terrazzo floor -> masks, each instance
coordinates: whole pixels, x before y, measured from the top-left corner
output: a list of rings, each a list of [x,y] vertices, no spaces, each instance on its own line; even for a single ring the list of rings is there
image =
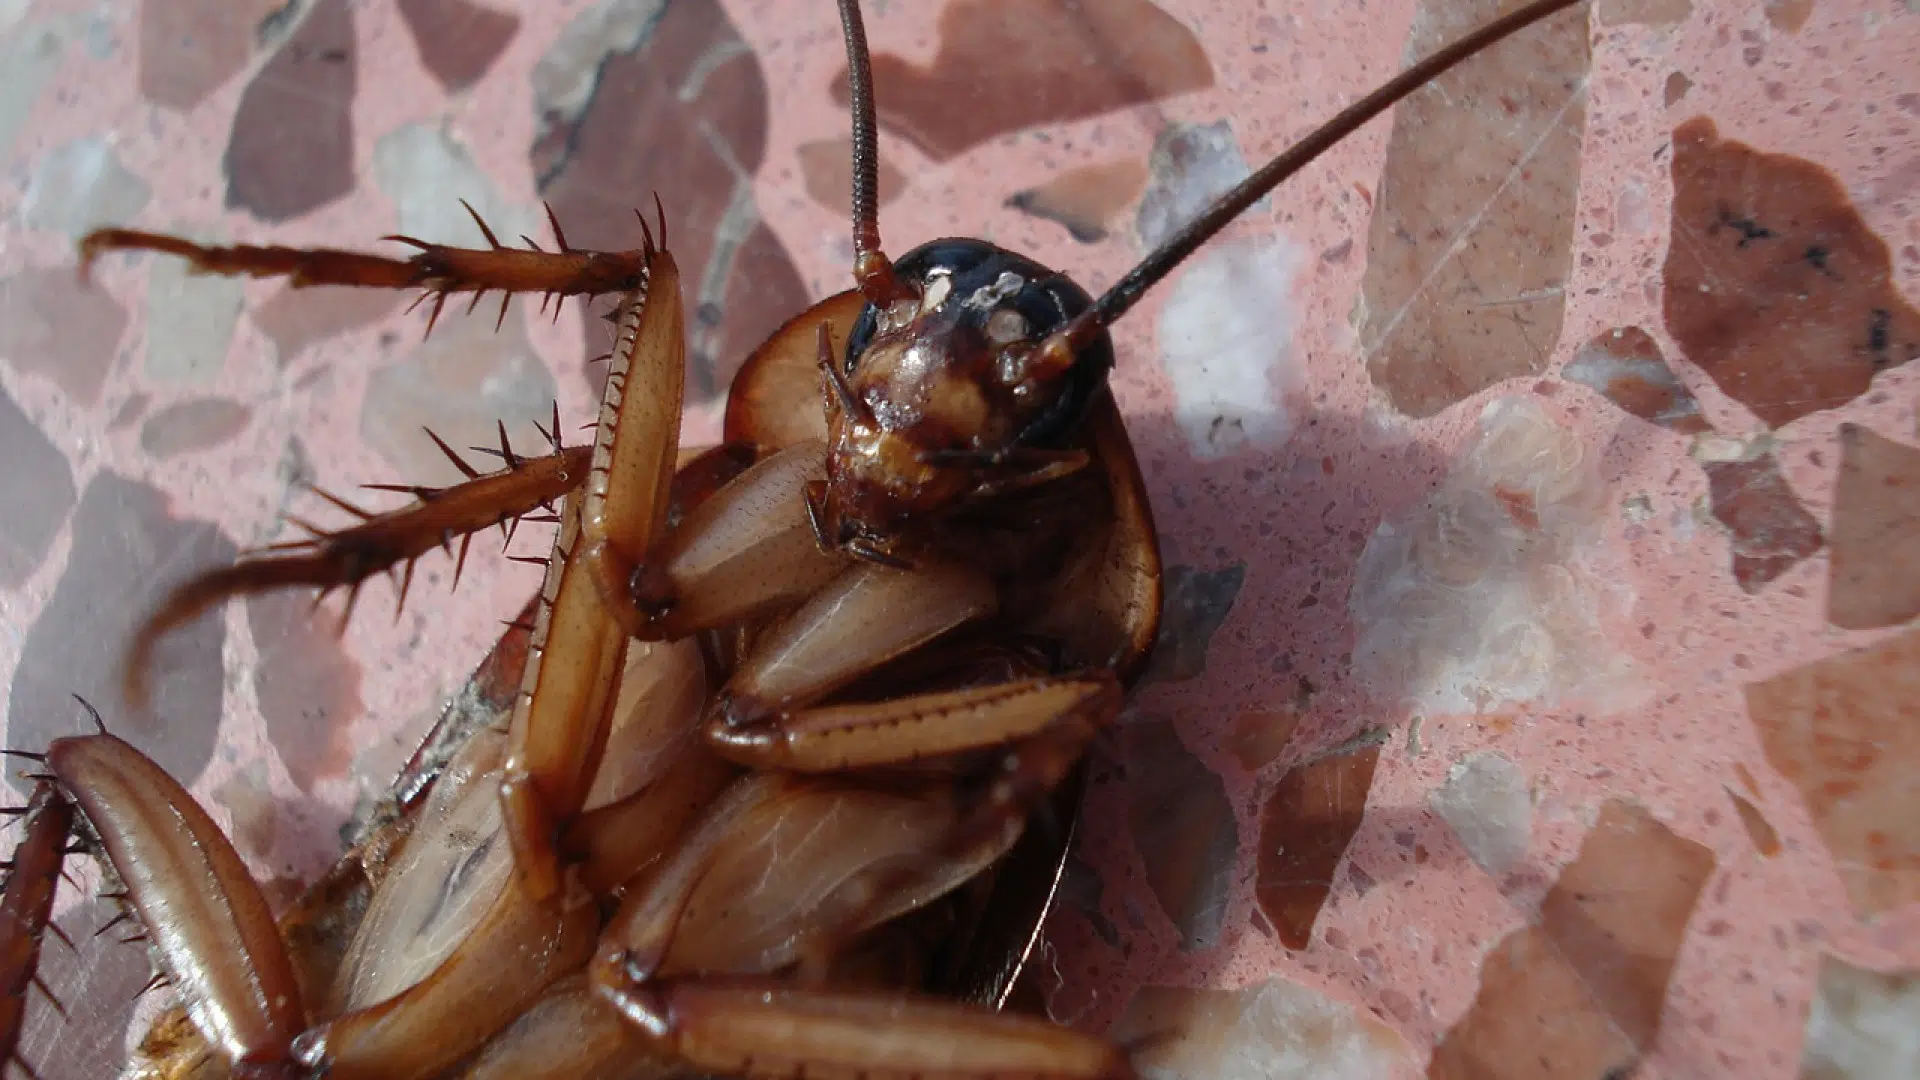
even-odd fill
[[[1145,472],[1169,567],[1167,623],[1147,683],[1096,755],[1081,844],[1044,947],[1048,1012],[1117,1037],[1178,1027],[1141,1062],[1151,1077],[1917,1077],[1920,1065],[1920,383],[1920,12],[1897,0],[1598,0],[1483,58],[1327,154],[1154,292],[1119,329],[1116,391]],[[9,685],[6,746],[34,748],[82,726],[76,692],[198,793],[282,900],[336,857],[351,813],[379,793],[539,580],[479,545],[454,590],[450,560],[426,560],[400,615],[372,588],[344,637],[300,595],[241,602],[168,641],[154,718],[115,709],[119,651],[138,614],[182,574],[293,534],[285,514],[334,520],[305,487],[455,480],[422,425],[462,447],[593,412],[603,329],[577,306],[445,317],[430,339],[400,296],[188,276],[167,259],[112,257],[79,283],[74,241],[94,225],[127,224],[214,240],[371,246],[385,233],[478,244],[463,198],[501,235],[546,238],[545,199],[577,247],[637,244],[631,211],[660,195],[672,226],[691,320],[688,442],[713,438],[727,379],[772,327],[848,281],[843,53],[832,4],[761,0],[94,0],[0,0],[0,675]],[[1228,0],[897,0],[872,5],[888,249],[948,234],[983,236],[1102,287],[1227,185],[1405,63],[1491,15],[1491,0],[1253,3]],[[72,1017],[33,997],[21,1054],[45,1080],[113,1073],[147,972],[140,949],[90,934],[108,905],[67,889],[60,918],[80,952],[50,949],[45,979]]]

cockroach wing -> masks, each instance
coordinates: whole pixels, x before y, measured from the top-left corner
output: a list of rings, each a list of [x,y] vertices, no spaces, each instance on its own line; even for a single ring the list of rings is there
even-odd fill
[[[701,735],[700,723],[711,687],[707,663],[696,639],[673,642],[634,642],[630,644],[606,748],[582,815],[565,827],[561,848],[580,861],[581,880],[600,895],[627,884],[666,855],[738,771],[714,754]]]
[[[501,835],[497,782],[506,739],[496,730],[481,730],[439,776],[405,846],[379,885],[348,949],[323,1013],[328,1018],[385,1001],[424,980],[469,936],[512,875],[511,854]]]
[[[696,640],[684,639],[676,642],[636,642],[629,645],[606,747],[582,809],[591,811],[629,797],[663,775],[698,737],[698,724],[710,690],[706,666]]]
[[[908,794],[786,779],[768,788],[766,797],[744,813],[716,851],[684,905],[661,974],[708,973],[757,974],[774,972],[799,959],[813,932],[857,923],[862,930],[918,908],[969,880],[1006,852],[1007,844],[992,844],[945,862],[926,858],[952,830],[958,803],[938,784],[927,794]]]
[[[1090,409],[1083,442],[1091,457],[1090,469],[1105,479],[1105,502],[1099,523],[1078,532],[1068,564],[1072,569],[1048,582],[1047,601],[1029,631],[1063,642],[1070,662],[1112,667],[1129,688],[1141,673],[1157,635],[1162,605],[1162,560],[1142,474],[1112,394],[1102,392]]]

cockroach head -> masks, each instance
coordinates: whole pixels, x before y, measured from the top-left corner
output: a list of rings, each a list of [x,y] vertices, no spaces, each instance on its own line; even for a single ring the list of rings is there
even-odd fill
[[[852,129],[852,222],[855,282],[868,304],[851,332],[845,357],[829,356],[824,325],[820,345],[830,439],[827,480],[808,489],[808,508],[820,543],[884,561],[896,559],[895,542],[908,522],[935,524],[944,513],[978,499],[1066,475],[1087,464],[1087,455],[1071,446],[1077,425],[1099,393],[1114,360],[1108,331],[1146,292],[1231,221],[1343,138],[1454,65],[1523,28],[1586,0],[1531,0],[1413,65],[1259,168],[1157,247],[1096,300],[1051,269],[981,241],[948,239],[926,244],[894,263],[882,252],[878,222],[877,140],[871,65],[858,0],[838,0],[847,47]]]
[[[1094,305],[1090,295],[1070,279],[1030,259],[976,239],[943,239],[920,246],[893,263],[895,292],[885,305],[869,303],[852,328],[843,357],[823,358],[829,438],[827,511],[833,540],[843,544],[857,536],[884,545],[900,520],[931,516],[974,499],[1059,474],[1074,457],[1068,444],[1115,362],[1111,339],[1101,331],[1060,365],[1043,347],[1047,339]]]

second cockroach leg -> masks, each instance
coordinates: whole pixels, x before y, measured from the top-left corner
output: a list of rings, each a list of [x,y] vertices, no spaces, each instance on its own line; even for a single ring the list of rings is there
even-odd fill
[[[756,978],[673,980],[648,987],[621,1002],[621,1015],[648,1032],[677,1059],[705,1073],[754,1080],[787,1080],[801,1076],[860,1076],[875,1080],[912,1080],[932,1076],[959,1078],[1037,1077],[1052,1080],[1132,1080],[1137,1075],[1124,1048],[1043,1019],[988,1011],[948,1001],[798,988],[783,980]]]
[[[157,638],[233,595],[293,586],[349,589],[350,599],[368,577],[405,563],[408,576],[400,587],[403,601],[414,559],[459,537],[463,562],[467,536],[496,524],[507,524],[555,500],[584,481],[586,450],[561,449],[556,415],[554,431],[546,432],[556,451],[550,457],[522,459],[513,454],[502,430],[501,456],[507,468],[482,477],[435,437],[435,441],[468,477],[468,483],[445,489],[401,488],[418,496],[418,504],[389,514],[370,515],[338,499],[329,500],[366,520],[359,526],[330,533],[312,529],[316,537],[194,579],[174,591],[142,627],[129,652],[125,692],[130,704],[145,704],[145,678]],[[432,304],[429,333],[450,295],[469,294],[474,305],[488,292],[501,293],[501,317],[515,294],[540,294],[557,308],[567,298],[643,292],[654,247],[651,231],[642,218],[643,247],[610,253],[572,248],[549,210],[558,252],[547,252],[525,237],[526,251],[504,247],[476,212],[473,219],[490,246],[482,249],[457,248],[401,236],[387,238],[419,249],[412,258],[398,259],[363,252],[250,245],[209,246],[162,234],[115,228],[95,230],[81,240],[79,271],[84,280],[100,257],[111,252],[146,251],[184,259],[195,272],[214,275],[286,278],[293,287],[331,285],[393,290],[419,289]]]
[[[670,253],[649,244],[644,284],[623,297],[586,484],[569,499],[548,565],[521,695],[513,716],[501,790],[505,828],[528,888],[538,898],[554,897],[560,885],[558,832],[583,806],[602,752],[635,617],[629,589],[635,568],[644,566],[665,532],[678,447],[685,358],[684,321],[677,269]]]
[[[179,783],[130,745],[110,734],[57,739],[46,752],[46,767],[77,806],[124,886],[127,901],[141,921],[159,966],[181,996],[196,1026],[227,1059],[262,1076],[289,1067],[292,1042],[306,1026],[307,1014],[293,968],[263,895],[225,835]]]
[[[24,832],[8,865],[4,892],[0,894],[0,1070],[18,1058],[28,992],[37,987],[64,1016],[64,1009],[40,980],[37,973],[44,931],[64,936],[49,919],[74,825],[74,807],[51,779],[38,781],[21,815]]]
[[[162,636],[234,596],[300,586],[349,590],[348,616],[362,584],[374,575],[400,568],[399,603],[405,604],[417,559],[459,541],[455,575],[456,582],[473,534],[498,525],[511,529],[520,519],[546,508],[584,482],[591,448],[554,446],[552,454],[527,459],[514,454],[503,433],[501,454],[507,467],[489,474],[479,474],[435,437],[435,441],[470,478],[448,488],[404,487],[417,501],[399,510],[371,515],[333,496],[327,498],[363,519],[358,524],[332,531],[301,523],[313,536],[253,552],[234,563],[190,578],[170,592],[139,629],[129,649],[125,690],[130,703],[144,704],[154,648]]]

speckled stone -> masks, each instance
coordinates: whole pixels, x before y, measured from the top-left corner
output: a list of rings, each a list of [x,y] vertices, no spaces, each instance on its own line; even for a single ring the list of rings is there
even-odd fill
[[[63,454],[5,391],[0,389],[0,460],[6,461],[6,468],[0,471],[0,505],[10,508],[0,519],[0,586],[16,587],[24,582],[44,560],[75,502],[76,492],[71,471]]]
[[[1373,124],[1292,179],[1119,321],[1113,387],[1144,475],[1167,566],[1244,572],[1225,611],[1171,608],[1168,656],[1097,747],[1059,911],[1044,933],[1031,998],[1088,1032],[1170,1015],[1200,1020],[1141,1064],[1207,1078],[1338,1031],[1362,1075],[1404,1080],[1474,1049],[1494,1077],[1539,1060],[1635,1063],[1637,1078],[1832,1076],[1841,1060],[1873,1062],[1858,1019],[1900,1015],[1901,980],[1920,967],[1907,741],[1881,685],[1910,669],[1915,570],[1900,540],[1916,428],[1911,312],[1920,290],[1918,19],[1809,0],[1601,0],[1572,15],[1550,71],[1528,41]],[[756,0],[597,0],[537,18],[502,0],[383,4],[231,5],[241,35],[186,37],[204,4],[134,0],[113,9],[0,3],[0,149],[14,182],[0,221],[0,385],[83,493],[25,577],[0,584],[0,675],[12,689],[12,747],[80,730],[76,688],[194,780],[278,898],[330,859],[359,800],[381,789],[537,586],[538,569],[500,560],[497,535],[476,542],[456,591],[448,557],[423,559],[404,611],[374,582],[335,649],[319,646],[339,600],[306,623],[236,603],[182,638],[164,726],[117,711],[104,651],[138,618],[153,578],[298,533],[283,514],[341,520],[301,489],[451,477],[416,425],[448,419],[454,444],[491,443],[497,415],[528,448],[557,401],[568,440],[593,416],[605,302],[493,331],[490,304],[429,368],[415,365],[425,318],[403,293],[289,293],[277,282],[207,284],[220,301],[156,311],[150,299],[183,283],[162,256],[104,259],[88,292],[73,277],[72,217],[44,217],[63,153],[91,146],[147,188],[131,224],[249,241],[396,250],[378,238],[413,226],[476,242],[458,199],[549,245],[540,199],[552,196],[573,244],[628,247],[659,191],[684,276],[694,362],[686,440],[718,437],[717,395],[740,357],[785,317],[852,282],[837,80],[846,63],[831,6]],[[1102,290],[1222,171],[1150,169],[1157,148],[1224,129],[1239,161],[1255,167],[1424,50],[1442,3],[1405,0],[1294,9],[1209,0],[936,0],[867,5],[881,75],[882,241],[893,255],[940,236],[984,236]],[[44,1076],[109,1076],[145,959],[92,933],[92,908],[71,924],[90,984],[54,944],[51,982],[71,1020],[30,994],[24,1059]],[[140,437],[181,401],[234,401],[250,420],[219,443],[156,461]],[[1495,757],[1511,764],[1496,847],[1450,823],[1453,777]],[[1193,807],[1122,760],[1140,721],[1177,731]],[[1612,911],[1646,931],[1626,950],[1569,932]],[[473,41],[419,35],[425,10],[494,24]],[[1498,573],[1453,581],[1485,536],[1504,544]],[[1528,417],[1491,447],[1481,422],[1495,403]],[[1169,807],[1146,850],[1136,846],[1136,804]],[[1619,828],[1632,806],[1637,839],[1602,861],[1591,850]],[[1396,594],[1378,572],[1415,566],[1424,586]],[[543,554],[551,527],[523,527],[514,553]],[[35,495],[59,506],[58,471],[35,467]],[[1528,1016],[1551,1004],[1565,1022],[1543,1037]],[[1382,530],[1418,543],[1379,564]],[[1237,859],[1226,876],[1216,846],[1231,820]],[[322,723],[280,692],[328,703]],[[1519,852],[1519,776],[1530,806]]]

